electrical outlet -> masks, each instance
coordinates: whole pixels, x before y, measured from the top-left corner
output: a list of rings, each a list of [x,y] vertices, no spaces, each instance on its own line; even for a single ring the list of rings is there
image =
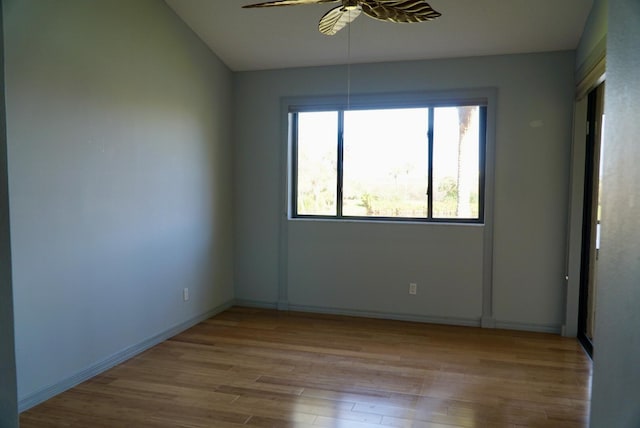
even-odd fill
[[[189,295],[189,288],[184,288],[183,291],[183,299],[185,302],[189,300],[190,296]]]
[[[414,295],[418,294],[417,293],[417,283],[410,283],[409,286],[409,294]]]

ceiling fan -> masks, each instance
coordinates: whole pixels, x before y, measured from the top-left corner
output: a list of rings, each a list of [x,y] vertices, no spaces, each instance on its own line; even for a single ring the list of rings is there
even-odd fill
[[[342,4],[332,9],[323,16],[319,23],[319,31],[326,35],[333,35],[357,18],[362,12],[375,19],[386,21],[402,23],[408,23],[428,21],[437,18],[442,15],[433,9],[425,0],[403,0],[399,1],[387,0],[274,0],[261,3],[246,5],[242,8],[255,8],[297,5],[341,2]]]

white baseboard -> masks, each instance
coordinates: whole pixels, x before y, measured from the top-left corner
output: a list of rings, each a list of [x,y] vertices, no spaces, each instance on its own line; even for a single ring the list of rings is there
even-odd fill
[[[19,412],[23,412],[79,384],[123,362],[148,349],[176,335],[201,322],[233,306],[235,302],[231,300],[208,311],[179,324],[165,331],[151,337],[139,343],[126,348],[61,381],[42,389],[19,400],[18,405]]]
[[[278,309],[278,304],[275,302],[269,302],[252,300],[240,299],[235,299],[234,304],[235,306],[239,306],[255,308],[270,309]]]
[[[492,328],[490,329],[496,328],[496,323],[495,319],[491,317],[487,317],[483,316],[481,319],[481,327],[484,328]]]
[[[286,311],[289,310],[289,305],[288,301],[278,301],[277,306],[278,310]]]
[[[533,324],[511,322],[495,321],[495,328],[500,329],[513,330],[546,333],[561,334],[561,325],[555,325]]]
[[[378,311],[370,311],[329,307],[291,304],[283,301],[271,302],[235,299],[235,305],[242,306],[267,309],[273,309],[314,313],[339,315],[408,321],[436,324],[464,326],[479,327],[493,329],[500,329],[560,334],[563,326],[557,325],[533,324],[502,321],[497,320],[493,317],[471,318],[442,317],[417,314],[394,313]]]
[[[393,313],[377,311],[368,311],[327,307],[288,304],[288,310],[293,311],[327,314],[372,318],[406,321],[435,324],[480,327],[480,318],[464,318],[446,317],[428,316],[416,314]]]

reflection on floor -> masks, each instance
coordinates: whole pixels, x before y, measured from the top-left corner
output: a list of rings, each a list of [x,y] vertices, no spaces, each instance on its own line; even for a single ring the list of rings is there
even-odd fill
[[[242,308],[233,308],[22,414],[20,427],[217,427],[381,427],[587,427],[590,394],[591,363],[575,340],[553,335],[298,313]]]

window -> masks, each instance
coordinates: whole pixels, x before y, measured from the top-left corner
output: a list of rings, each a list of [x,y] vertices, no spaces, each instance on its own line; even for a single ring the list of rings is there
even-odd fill
[[[290,110],[291,152],[290,174],[292,181],[290,200],[291,217],[296,218],[374,219],[394,220],[464,222],[483,222],[484,166],[486,139],[486,105],[474,104],[416,106],[397,108],[382,108],[303,110]]]

